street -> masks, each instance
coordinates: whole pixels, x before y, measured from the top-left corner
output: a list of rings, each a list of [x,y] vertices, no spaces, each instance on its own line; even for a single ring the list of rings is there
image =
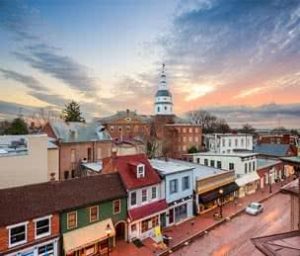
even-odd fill
[[[263,202],[264,208],[264,212],[257,216],[250,216],[244,213],[225,224],[221,225],[208,233],[208,234],[174,253],[171,255],[182,256],[190,255],[188,256],[222,255],[239,256],[237,255],[258,256],[263,255],[254,247],[249,239],[253,237],[261,236],[281,232],[289,231],[290,225],[290,200],[288,195],[280,193]]]

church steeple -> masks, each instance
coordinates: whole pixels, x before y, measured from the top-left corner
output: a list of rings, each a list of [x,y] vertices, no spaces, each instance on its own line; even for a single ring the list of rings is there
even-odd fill
[[[171,115],[173,114],[172,109],[173,104],[172,101],[172,94],[169,92],[167,83],[166,79],[165,70],[165,64],[162,64],[162,69],[159,86],[158,85],[158,89],[155,95],[155,115]]]

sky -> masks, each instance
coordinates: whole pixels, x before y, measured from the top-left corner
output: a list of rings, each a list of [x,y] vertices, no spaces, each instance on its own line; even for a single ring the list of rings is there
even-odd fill
[[[239,127],[243,124],[248,123],[260,128],[283,126],[290,128],[300,128],[300,0],[151,0],[147,1],[133,0],[91,0],[87,1],[67,0],[0,0],[0,119],[17,115],[22,109],[22,114],[27,115],[41,113],[42,109],[59,112],[70,99],[79,102],[84,116],[88,119],[110,115],[119,110],[131,109],[143,114],[153,114],[154,94],[158,86],[162,63],[166,64],[167,81],[173,95],[174,111],[179,116],[189,111],[206,110],[225,119],[232,127]]]

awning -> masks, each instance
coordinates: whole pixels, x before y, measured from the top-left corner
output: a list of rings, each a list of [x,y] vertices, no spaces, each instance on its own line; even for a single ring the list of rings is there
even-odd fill
[[[236,179],[236,182],[239,187],[241,187],[247,184],[255,181],[260,179],[259,174],[258,176],[257,172],[251,172],[253,173],[246,174],[240,178]]]
[[[165,199],[152,203],[151,203],[141,207],[134,208],[130,210],[129,211],[129,216],[132,221],[140,219],[145,217],[150,216],[153,214],[158,213],[168,208],[168,205]]]
[[[219,190],[220,189],[224,190],[223,191],[223,196],[225,196],[239,189],[238,185],[234,182],[233,182],[226,185],[220,187],[211,191],[199,195],[199,202],[202,203],[207,203],[215,200],[220,197]]]
[[[106,228],[108,224],[111,228],[111,232],[110,237],[115,236],[115,231],[114,226],[111,219],[110,218],[105,220],[104,220],[73,231],[71,231],[63,235],[63,240],[65,253],[67,254],[88,246],[107,238],[106,229]]]

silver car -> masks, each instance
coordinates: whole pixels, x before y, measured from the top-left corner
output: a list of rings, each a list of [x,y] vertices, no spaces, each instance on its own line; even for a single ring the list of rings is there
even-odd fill
[[[262,212],[263,210],[263,205],[261,203],[255,202],[253,202],[249,204],[245,210],[246,212],[247,213],[251,215],[256,215]]]

